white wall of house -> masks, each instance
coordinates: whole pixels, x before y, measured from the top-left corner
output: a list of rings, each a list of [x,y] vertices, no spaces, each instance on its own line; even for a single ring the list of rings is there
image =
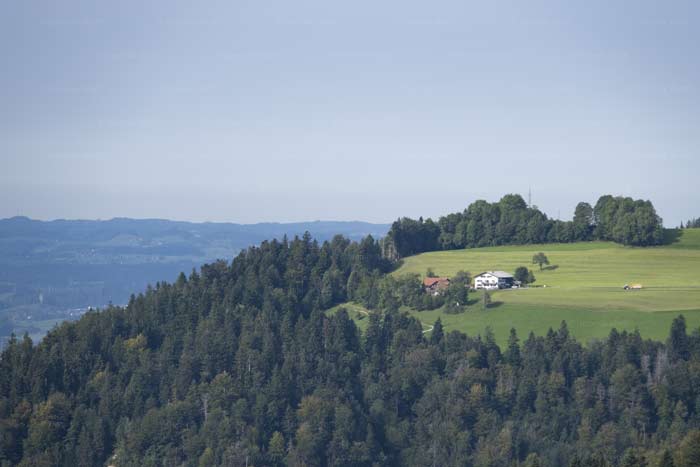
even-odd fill
[[[491,274],[486,273],[479,276],[475,278],[474,283],[474,289],[497,289],[499,286],[499,282],[498,277]]]

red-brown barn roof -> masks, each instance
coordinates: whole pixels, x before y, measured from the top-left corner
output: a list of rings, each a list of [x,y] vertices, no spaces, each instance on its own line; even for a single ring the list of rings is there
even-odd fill
[[[427,278],[429,277],[425,278],[424,277],[423,284],[425,287],[431,287],[435,285],[436,284],[443,282],[449,282],[449,278],[445,277],[437,277]]]

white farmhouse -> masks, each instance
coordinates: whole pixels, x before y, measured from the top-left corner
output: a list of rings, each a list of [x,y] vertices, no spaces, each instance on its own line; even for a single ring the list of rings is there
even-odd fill
[[[474,277],[474,289],[500,289],[509,288],[513,287],[514,279],[512,275],[503,271],[486,271]]]

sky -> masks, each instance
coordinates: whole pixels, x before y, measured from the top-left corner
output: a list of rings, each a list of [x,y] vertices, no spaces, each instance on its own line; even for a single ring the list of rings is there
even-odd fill
[[[553,218],[570,219],[577,201],[595,202],[602,193],[651,199],[668,227],[700,214],[700,53],[700,1],[590,1],[571,2],[515,1],[260,1],[42,1],[0,2],[0,217],[23,215],[38,219],[127,217],[251,223],[264,221],[347,220],[389,222],[400,216],[434,217],[461,210],[476,199],[497,200],[506,193],[532,194],[532,202]]]

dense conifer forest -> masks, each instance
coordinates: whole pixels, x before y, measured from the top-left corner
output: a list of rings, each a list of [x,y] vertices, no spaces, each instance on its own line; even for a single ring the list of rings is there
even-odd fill
[[[439,320],[431,333],[424,333],[420,322],[377,298],[378,311],[368,316],[369,326],[361,335],[345,310],[329,316],[322,311],[358,293],[378,298],[391,263],[384,257],[380,243],[369,237],[358,243],[339,237],[320,245],[307,235],[290,241],[270,241],[244,251],[230,263],[219,261],[170,283],[160,283],[130,300],[128,306],[89,313],[77,322],[62,324],[36,346],[28,338],[12,340],[0,357],[0,461],[1,465],[248,466],[370,466],[393,465],[440,466],[695,466],[700,458],[700,330],[687,330],[682,316],[675,319],[666,343],[643,340],[638,333],[611,331],[607,339],[584,345],[571,337],[565,323],[545,336],[519,335],[513,329],[507,347],[499,349],[489,329],[481,337],[443,331]]]
[[[626,197],[601,196],[594,207],[583,201],[576,206],[572,222],[550,219],[536,207],[528,205],[519,194],[508,194],[495,203],[480,200],[475,202],[462,212],[443,216],[436,223],[432,220],[401,218],[394,222],[387,237],[386,248],[396,259],[423,252],[431,251],[518,244],[563,243],[594,240],[607,240],[626,245],[641,246],[659,245],[664,241],[662,221],[650,201],[636,200]]]

